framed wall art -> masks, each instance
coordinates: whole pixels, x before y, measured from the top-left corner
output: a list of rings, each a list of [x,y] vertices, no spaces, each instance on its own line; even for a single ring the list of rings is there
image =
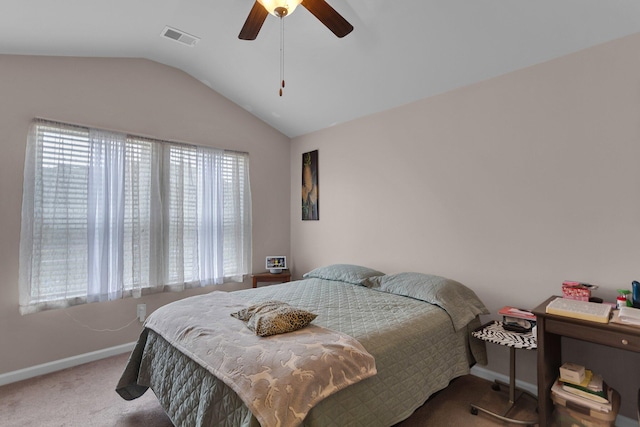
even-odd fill
[[[319,199],[318,176],[318,150],[314,150],[303,154],[302,155],[302,220],[319,220]]]
[[[276,274],[281,273],[283,269],[287,269],[286,262],[286,256],[266,256],[266,268],[272,273]]]

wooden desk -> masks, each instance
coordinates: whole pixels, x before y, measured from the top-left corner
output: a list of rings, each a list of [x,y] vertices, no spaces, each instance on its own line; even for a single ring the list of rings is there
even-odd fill
[[[291,273],[287,270],[280,273],[273,273],[267,272],[252,274],[252,287],[256,288],[258,282],[289,282],[291,277]]]
[[[613,323],[606,324],[575,319],[569,317],[547,314],[546,309],[547,304],[559,296],[552,296],[531,311],[537,316],[537,344],[538,348],[537,367],[539,427],[551,426],[551,414],[553,410],[553,404],[550,397],[550,388],[559,375],[559,368],[563,362],[561,356],[561,337],[568,337],[584,341],[636,352],[640,352],[640,328]]]

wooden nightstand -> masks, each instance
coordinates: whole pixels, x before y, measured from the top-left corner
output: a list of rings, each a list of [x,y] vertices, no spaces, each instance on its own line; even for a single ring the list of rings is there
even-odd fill
[[[291,274],[288,270],[276,274],[268,272],[264,272],[255,274],[252,274],[252,279],[253,283],[251,287],[256,288],[258,282],[280,282],[278,283],[289,282],[291,279]]]

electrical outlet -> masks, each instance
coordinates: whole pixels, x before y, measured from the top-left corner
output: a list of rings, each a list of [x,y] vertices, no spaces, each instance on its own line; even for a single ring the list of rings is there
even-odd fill
[[[142,322],[145,320],[146,316],[146,304],[137,304],[137,316],[140,322]]]

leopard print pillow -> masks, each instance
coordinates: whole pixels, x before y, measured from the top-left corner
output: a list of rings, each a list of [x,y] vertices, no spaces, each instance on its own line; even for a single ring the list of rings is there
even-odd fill
[[[268,301],[246,308],[230,315],[248,323],[247,327],[258,335],[264,337],[272,335],[290,332],[303,328],[313,321],[317,316],[316,314],[300,309],[293,307],[286,303],[273,300],[275,301]]]

